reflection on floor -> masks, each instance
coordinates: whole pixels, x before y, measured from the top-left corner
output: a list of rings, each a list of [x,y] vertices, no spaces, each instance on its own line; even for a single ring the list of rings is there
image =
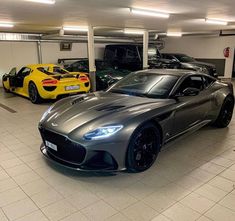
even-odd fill
[[[41,142],[37,128],[38,122],[43,112],[47,109],[49,104],[34,105],[24,98],[10,94],[5,94],[1,89],[0,94],[0,102],[18,113],[12,113],[0,107],[0,220],[40,221],[49,220],[80,221],[91,220],[124,221],[128,220],[141,221],[147,220],[158,221],[167,221],[171,220],[186,221],[198,220],[235,221],[235,117],[228,129],[216,129],[207,127],[183,139],[176,141],[160,153],[158,160],[151,169],[143,173],[137,174],[120,173],[114,174],[89,174],[69,170],[51,164],[44,160],[39,150]]]

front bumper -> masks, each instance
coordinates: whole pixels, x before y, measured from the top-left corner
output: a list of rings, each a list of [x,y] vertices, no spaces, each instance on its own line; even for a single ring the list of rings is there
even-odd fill
[[[66,168],[75,170],[79,171],[90,172],[113,172],[122,171],[126,169],[116,169],[115,168],[110,166],[99,168],[91,167],[84,165],[75,165],[63,160],[63,159],[58,158],[50,154],[44,144],[42,144],[40,148],[41,151],[43,155],[46,159],[50,161]]]
[[[104,171],[108,172],[113,171],[121,171],[126,169],[123,163],[123,159],[125,159],[125,154],[120,154],[120,150],[115,146],[111,143],[106,143],[102,145],[95,145],[83,147],[85,146],[73,141],[66,136],[41,128],[39,128],[43,141],[43,143],[40,148],[44,156],[48,159],[66,167],[76,170],[91,171]],[[53,150],[53,149],[45,145],[47,141],[57,145],[57,150]],[[119,146],[119,143],[116,144]]]

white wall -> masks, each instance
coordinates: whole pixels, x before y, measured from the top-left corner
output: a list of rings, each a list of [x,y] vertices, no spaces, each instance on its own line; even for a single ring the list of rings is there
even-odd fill
[[[26,42],[0,42],[0,74],[2,74],[10,71],[11,68],[15,66],[22,66],[26,64],[35,63],[38,61],[37,54],[37,50],[36,43]]]
[[[67,58],[88,58],[87,45],[86,43],[73,43],[72,46],[72,50],[70,51],[60,51],[60,44],[58,43],[53,43],[43,42],[42,45],[42,63],[57,63],[58,59]],[[95,57],[98,58],[102,59],[103,58],[104,44],[95,44]]]
[[[1,81],[3,73],[9,72],[12,67],[20,67],[29,64],[33,64],[38,63],[37,43],[31,42],[0,42],[0,87],[1,85]],[[59,58],[87,58],[87,43],[72,43],[72,51],[60,51],[60,43],[54,43],[42,42],[42,63],[57,63]],[[105,45],[103,44],[95,44],[95,57],[102,59]]]
[[[235,41],[235,37],[231,36],[227,37],[185,37],[187,36],[180,38],[167,38],[165,41],[165,48],[161,51],[164,52],[173,52],[184,53],[197,58],[220,59],[225,59],[223,53],[224,48],[229,47],[231,48],[230,54],[230,58],[226,58],[225,66],[225,70],[224,77],[229,78],[231,78],[232,74],[233,63],[234,55]]]

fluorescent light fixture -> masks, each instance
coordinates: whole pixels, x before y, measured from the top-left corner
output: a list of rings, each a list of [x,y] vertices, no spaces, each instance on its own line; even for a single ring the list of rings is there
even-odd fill
[[[138,29],[132,29],[126,28],[125,30],[124,28],[124,33],[127,34],[139,35],[143,35],[144,34],[144,30]]]
[[[83,32],[87,32],[88,31],[88,27],[84,26],[63,26],[63,30],[66,31],[74,31]]]
[[[0,23],[0,27],[6,28],[10,28],[14,27],[14,24],[10,23]]]
[[[167,32],[167,36],[170,37],[182,37],[182,33],[180,32]]]
[[[26,1],[38,3],[47,4],[55,4],[56,1],[54,0],[24,0]]]
[[[134,14],[136,14],[150,16],[158,17],[163,18],[169,18],[170,16],[170,14],[161,12],[146,10],[134,8],[130,8],[130,12]]]
[[[207,18],[205,19],[206,23],[218,25],[228,25],[228,21],[213,19],[209,19]]]

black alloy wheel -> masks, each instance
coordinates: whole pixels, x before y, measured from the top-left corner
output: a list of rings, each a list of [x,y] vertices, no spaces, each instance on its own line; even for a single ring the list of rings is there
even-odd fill
[[[29,97],[32,103],[36,104],[40,103],[42,99],[41,98],[38,92],[36,85],[32,82],[30,82],[28,88]]]
[[[217,119],[215,122],[215,126],[221,128],[227,127],[229,124],[231,120],[233,115],[234,104],[234,100],[231,96],[227,96],[229,97],[226,97],[222,106],[221,110]]]
[[[147,123],[136,130],[132,136],[130,143],[128,147],[127,160],[127,169],[132,172],[141,172],[146,170],[152,166],[156,159],[160,150],[161,139],[160,135],[159,130],[155,125],[151,123]]]

